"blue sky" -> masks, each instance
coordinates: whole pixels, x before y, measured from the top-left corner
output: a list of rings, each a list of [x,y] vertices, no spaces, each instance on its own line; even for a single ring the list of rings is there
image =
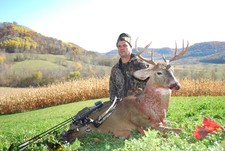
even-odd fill
[[[68,42],[72,42],[88,50],[100,52],[107,52],[116,48],[115,44],[117,38],[120,33],[125,32],[129,33],[133,39],[133,45],[136,38],[139,37],[138,46],[144,46],[151,41],[153,41],[151,47],[155,48],[164,47],[174,47],[174,42],[178,41],[178,47],[182,45],[182,40],[188,40],[191,44],[208,41],[225,41],[225,26],[224,17],[225,11],[223,3],[223,0],[0,0],[0,22],[11,22],[16,21],[19,25],[23,25],[32,29],[46,36],[53,37]]]

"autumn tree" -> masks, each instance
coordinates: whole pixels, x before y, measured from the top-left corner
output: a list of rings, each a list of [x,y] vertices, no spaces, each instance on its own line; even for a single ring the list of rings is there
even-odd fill
[[[29,37],[19,38],[21,37],[13,37],[13,38],[6,40],[0,43],[0,47],[5,48],[6,50],[6,52],[13,53],[14,53],[16,49],[27,50],[34,49],[38,46],[36,42],[35,42]]]
[[[0,64],[3,64],[5,60],[6,59],[4,55],[0,54]]]
[[[81,62],[76,62],[74,65],[75,70],[77,71],[81,71],[82,70],[82,66]]]

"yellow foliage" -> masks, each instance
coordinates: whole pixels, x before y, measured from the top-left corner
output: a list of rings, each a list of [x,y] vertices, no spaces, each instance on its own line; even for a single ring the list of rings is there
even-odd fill
[[[38,80],[42,79],[43,75],[41,71],[37,71],[35,72],[34,72],[32,76],[33,76],[34,79]]]
[[[4,55],[0,55],[0,64],[4,62],[5,60],[6,59]]]
[[[13,37],[13,38],[6,40],[0,43],[0,47],[6,47],[19,48],[23,48],[30,49],[35,48],[39,45],[29,37],[20,38],[18,37]]]
[[[95,73],[95,71],[94,71],[92,66],[90,65],[88,66],[88,70],[91,74],[92,73],[93,76]]]
[[[19,32],[20,33],[26,33],[31,30],[27,28],[21,26],[13,25],[12,27],[14,30]]]
[[[82,70],[82,66],[81,62],[76,62],[74,66],[75,70],[80,71]]]

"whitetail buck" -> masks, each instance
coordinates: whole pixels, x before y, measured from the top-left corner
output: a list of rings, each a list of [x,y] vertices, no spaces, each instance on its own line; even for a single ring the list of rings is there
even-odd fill
[[[92,124],[80,128],[78,132],[76,128],[74,128],[72,123],[70,130],[67,132],[66,137],[67,141],[71,142],[72,141],[81,134],[89,130],[96,130],[102,133],[112,132],[116,136],[128,137],[135,128],[144,127],[142,128],[150,127],[157,130],[165,132],[172,131],[176,133],[182,132],[180,128],[174,128],[168,127],[166,121],[165,123],[166,113],[167,113],[171,95],[171,89],[179,90],[180,86],[179,82],[175,78],[170,62],[175,60],[181,57],[187,52],[188,48],[188,41],[185,49],[183,44],[183,50],[177,55],[177,45],[176,45],[174,57],[170,60],[166,60],[163,56],[164,63],[158,63],[154,62],[153,57],[153,52],[151,55],[151,60],[148,60],[142,57],[140,54],[147,50],[150,44],[148,44],[140,53],[137,48],[137,40],[136,43],[137,56],[144,61],[152,65],[152,67],[134,72],[133,76],[141,80],[149,78],[145,88],[140,95],[133,95],[122,99],[117,105],[114,111],[108,119],[104,121],[100,127],[96,128]],[[94,119],[106,111],[109,107],[111,103],[109,102],[105,102],[100,110],[95,112],[89,116]]]

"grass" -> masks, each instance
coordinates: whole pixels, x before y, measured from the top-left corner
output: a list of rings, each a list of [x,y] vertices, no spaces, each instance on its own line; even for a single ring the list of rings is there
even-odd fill
[[[26,140],[28,138],[30,138],[56,125],[73,116],[79,111],[83,108],[87,106],[91,106],[98,100],[91,100],[89,101],[85,101],[63,105],[36,110],[34,111],[15,114],[4,115],[0,116],[1,125],[0,126],[0,149],[4,146],[8,146],[12,143],[22,142]]]
[[[37,54],[38,58],[42,60],[46,60],[54,63],[55,62],[58,60],[67,60],[66,56],[64,55],[59,55],[45,54]]]
[[[135,130],[129,140],[126,140],[112,136],[111,134],[102,134],[96,133],[90,134],[86,134],[72,145],[64,145],[64,150],[73,150],[74,148],[78,150],[94,150],[98,151],[113,150],[123,151],[150,150],[218,150],[224,150],[225,146],[225,132],[219,132],[208,136],[202,140],[196,140],[193,134],[193,132],[196,126],[201,126],[202,117],[210,117],[221,125],[225,125],[225,103],[224,105],[225,96],[203,96],[199,97],[172,97],[167,116],[167,119],[176,123],[173,127],[182,127],[183,131],[181,134],[177,135],[173,133],[168,133],[164,134],[150,129],[146,129],[146,136],[142,136]],[[7,150],[7,149],[11,143],[20,143],[52,127],[73,116],[84,107],[91,106],[98,100],[91,100],[79,102],[41,109],[29,112],[5,115],[0,116],[1,125],[0,126],[0,150]],[[107,98],[102,100],[107,101]]]
[[[29,71],[46,70],[60,70],[58,71],[62,70],[66,70],[66,68],[62,66],[60,66],[54,63],[48,61],[42,60],[26,60],[24,61],[18,62],[12,66],[11,70],[19,73],[23,73],[24,69],[25,71]]]

